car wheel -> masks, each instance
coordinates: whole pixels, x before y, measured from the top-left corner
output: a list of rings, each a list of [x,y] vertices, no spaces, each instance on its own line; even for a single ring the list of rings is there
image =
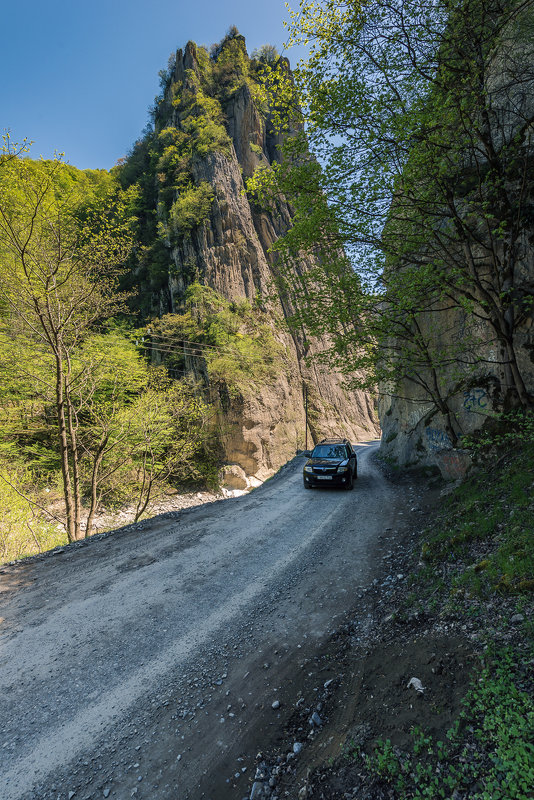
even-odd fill
[[[303,482],[304,486],[305,489],[309,490],[313,487],[311,485],[304,480]]]
[[[346,487],[347,490],[352,490],[353,488],[353,478],[352,473],[349,480],[349,481]]]

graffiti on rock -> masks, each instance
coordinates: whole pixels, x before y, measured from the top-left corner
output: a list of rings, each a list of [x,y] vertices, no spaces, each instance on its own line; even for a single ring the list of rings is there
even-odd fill
[[[432,428],[426,428],[426,435],[429,449],[435,452],[452,448],[452,442],[448,434],[440,429]]]
[[[488,404],[487,392],[481,388],[475,388],[464,392],[464,399],[463,406],[467,411],[476,413],[486,408]]]

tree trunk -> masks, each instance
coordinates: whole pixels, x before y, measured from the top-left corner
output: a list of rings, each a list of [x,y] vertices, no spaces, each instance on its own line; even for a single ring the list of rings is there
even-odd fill
[[[57,351],[55,355],[56,365],[56,407],[58,415],[58,432],[60,447],[60,455],[67,525],[67,534],[69,542],[75,541],[75,522],[69,459],[69,447],[65,414],[65,404],[63,388],[63,373],[61,356]]]
[[[93,520],[98,506],[98,479],[106,445],[109,439],[109,435],[105,435],[101,441],[97,450],[93,464],[91,480],[91,501],[86,525],[85,538],[87,538],[92,535]]]
[[[143,480],[143,490],[146,485],[146,494],[143,502],[142,494],[141,493],[137,507],[135,518],[135,522],[137,522],[145,511],[148,505],[150,498],[152,486],[153,481],[150,478],[146,484]]]
[[[77,434],[73,416],[73,409],[70,395],[68,375],[65,379],[65,402],[67,413],[67,418],[68,430],[70,441],[70,451],[72,465],[73,487],[74,513],[74,532],[75,540],[81,539],[81,509],[80,486],[79,463],[79,456],[77,444]]]

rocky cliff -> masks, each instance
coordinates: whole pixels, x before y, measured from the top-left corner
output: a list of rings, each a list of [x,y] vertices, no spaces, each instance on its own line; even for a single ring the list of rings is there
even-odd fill
[[[530,411],[534,405],[534,132],[534,48],[532,37],[534,18],[531,4],[520,5],[505,18],[502,7],[484,28],[474,17],[471,31],[459,26],[443,59],[445,71],[452,54],[463,66],[463,81],[468,90],[458,89],[452,119],[467,132],[448,152],[446,142],[441,167],[448,180],[447,199],[435,179],[435,194],[441,204],[441,216],[430,210],[439,219],[425,240],[429,258],[416,254],[427,274],[439,264],[439,279],[425,310],[414,317],[428,360],[427,368],[409,371],[394,385],[383,385],[379,411],[383,434],[381,453],[401,465],[436,465],[447,478],[462,476],[470,462],[461,441],[492,426],[495,416],[505,412]],[[474,69],[471,54],[476,46],[483,59]],[[436,125],[448,123],[437,115]]]
[[[162,317],[168,331],[178,319],[184,320],[191,285],[204,286],[228,304],[248,303],[242,329],[234,329],[234,335],[253,339],[263,335],[278,353],[267,370],[259,370],[259,377],[229,388],[223,372],[216,377],[201,357],[205,350],[184,349],[183,370],[202,378],[219,410],[225,461],[230,465],[228,482],[237,488],[266,478],[305,444],[305,395],[308,399],[308,444],[326,435],[345,435],[353,441],[375,437],[378,431],[372,400],[366,393],[346,390],[341,375],[306,359],[322,346],[290,331],[285,322],[290,311],[273,289],[277,266],[269,247],[291,226],[291,208],[281,199],[275,213],[255,206],[247,198],[244,181],[258,166],[267,166],[279,157],[280,136],[272,130],[268,101],[259,76],[262,61],[248,58],[244,39],[234,30],[210,53],[191,42],[171,60],[167,72],[162,74],[162,92],[154,108],[155,127],[136,145],[122,170],[123,184],[139,184],[140,245],[132,271],[132,281],[143,317]],[[307,270],[314,265],[304,258],[297,269]],[[195,330],[196,341],[202,334]]]

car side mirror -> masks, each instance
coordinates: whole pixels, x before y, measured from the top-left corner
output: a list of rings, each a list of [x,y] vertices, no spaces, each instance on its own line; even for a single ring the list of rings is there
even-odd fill
[[[312,457],[312,451],[309,450],[305,450],[300,454],[308,458]]]

